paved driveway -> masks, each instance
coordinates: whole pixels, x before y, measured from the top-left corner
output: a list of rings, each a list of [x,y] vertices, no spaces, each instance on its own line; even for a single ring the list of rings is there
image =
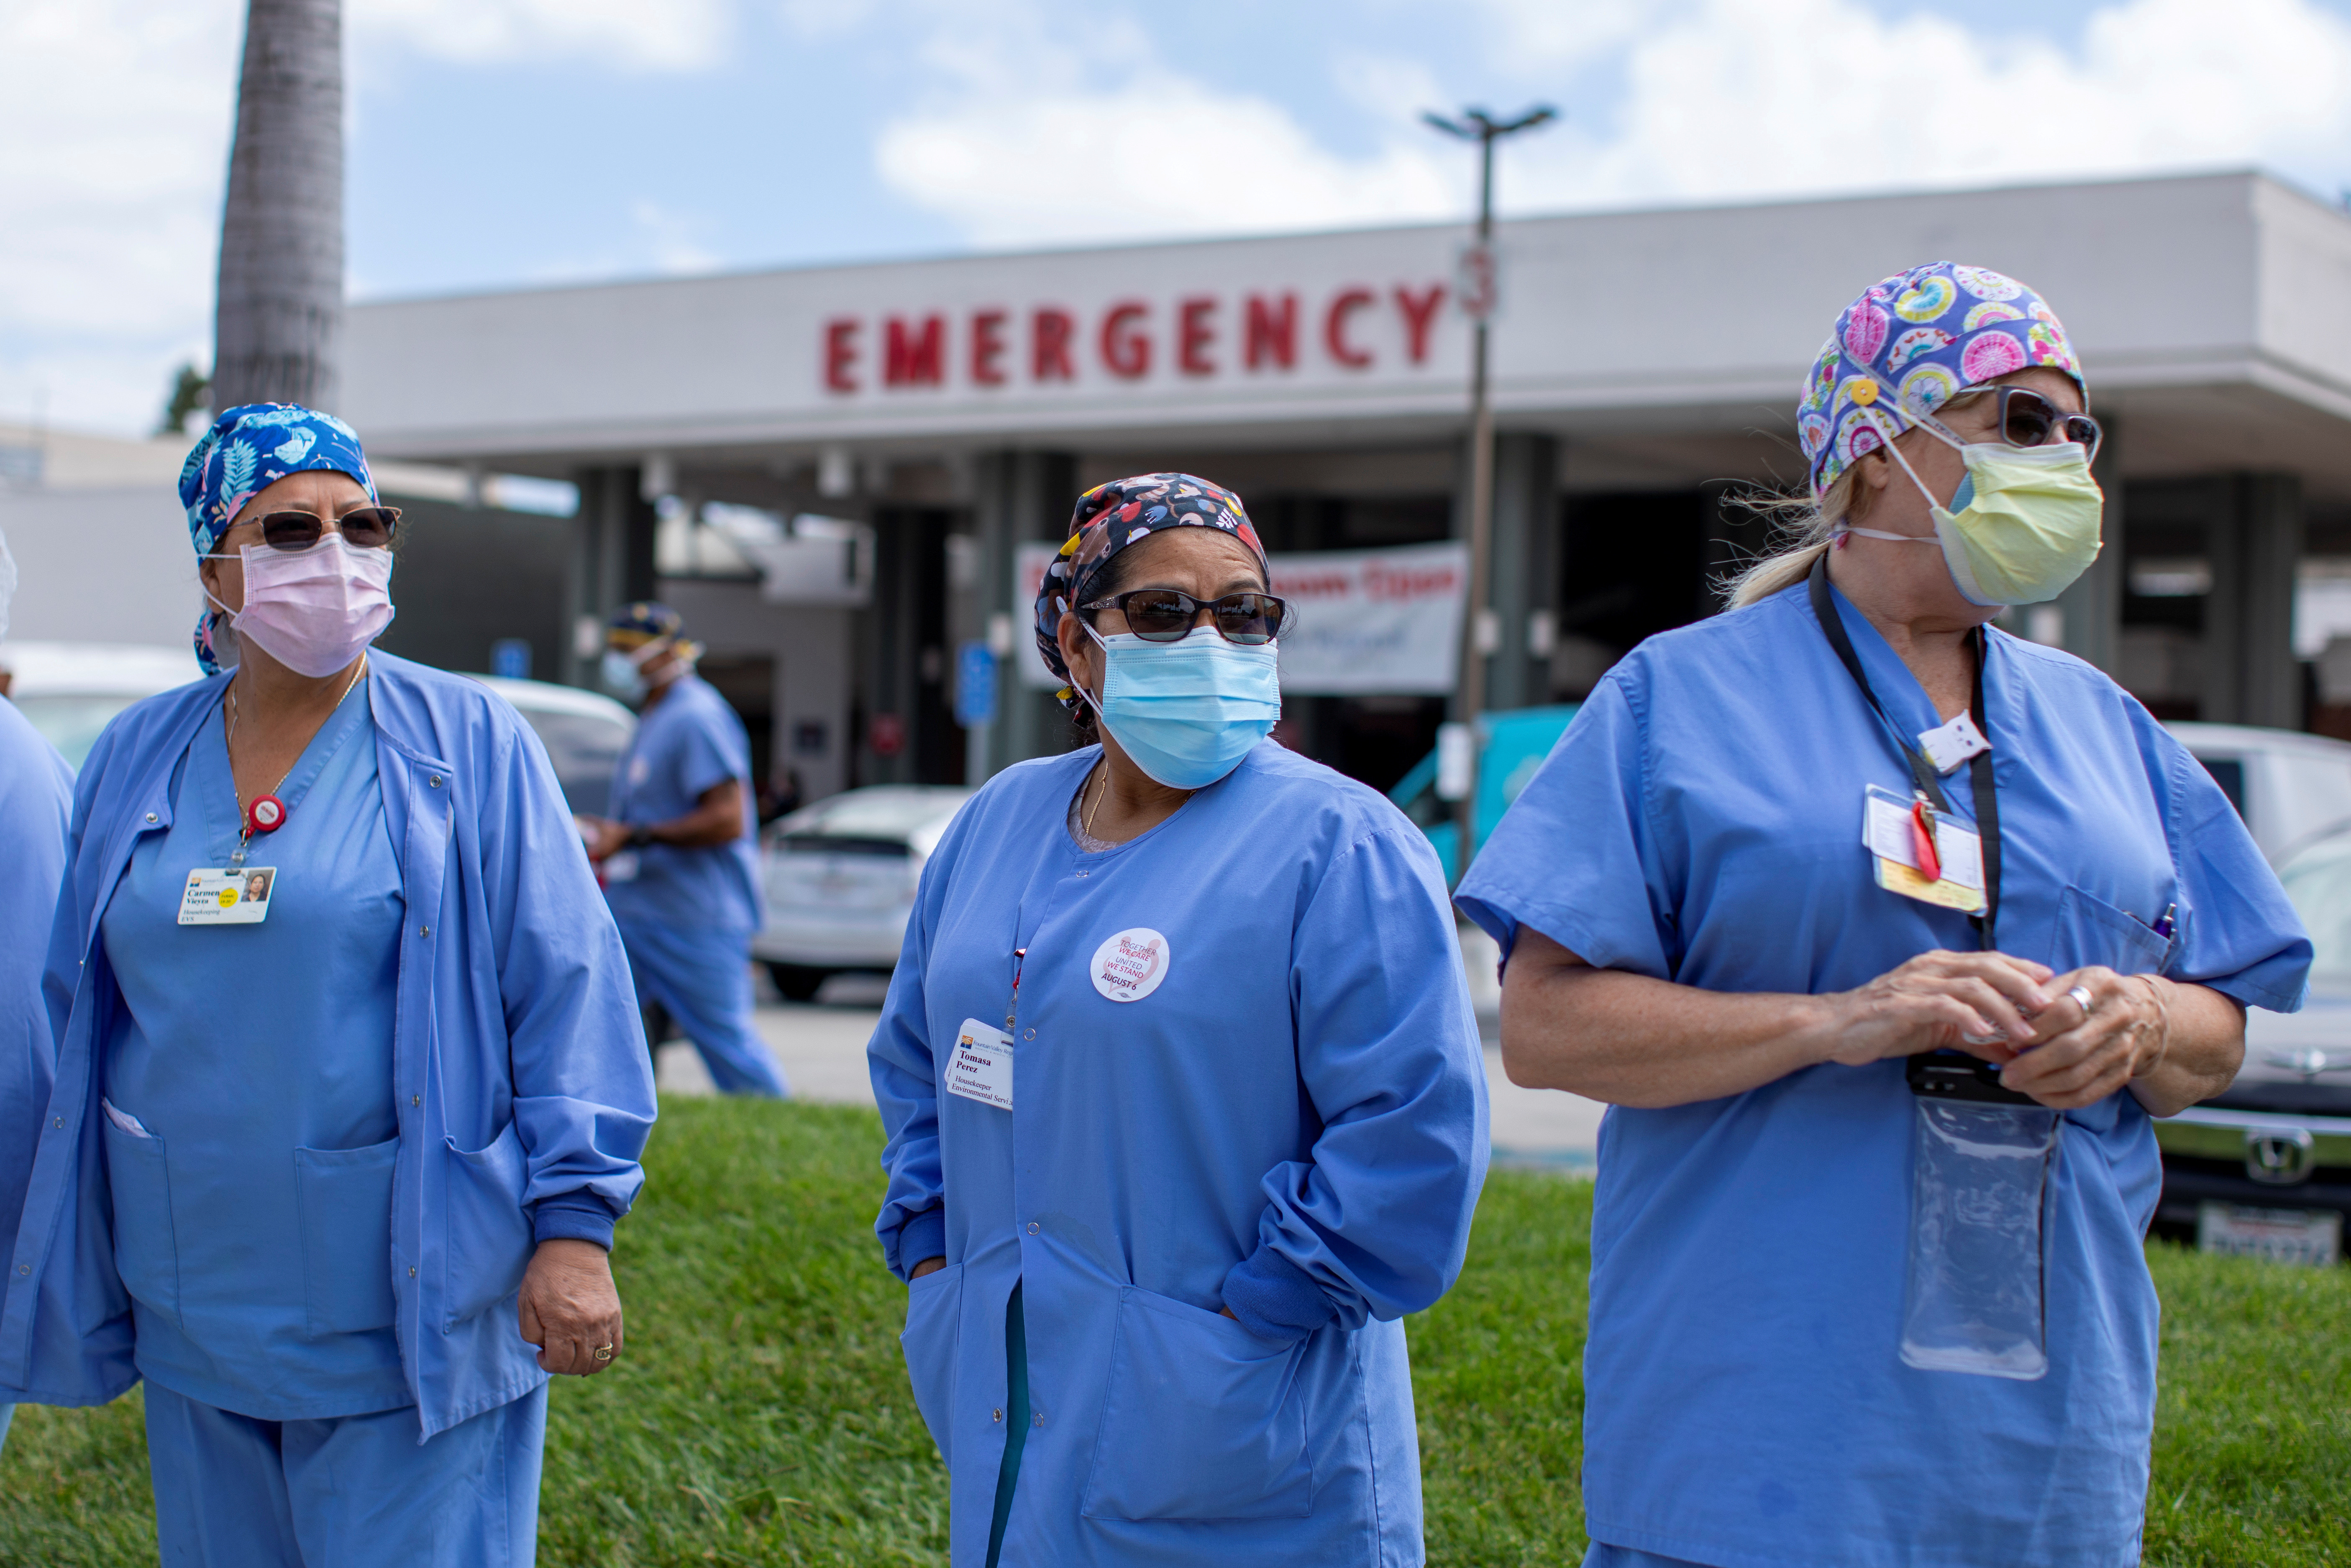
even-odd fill
[[[841,977],[830,983],[817,1004],[782,1003],[763,987],[756,1024],[797,1095],[817,1102],[871,1104],[872,1094],[863,1051],[879,1018],[883,982],[860,977]],[[1518,1088],[1505,1078],[1494,1042],[1493,1009],[1499,1004],[1491,986],[1491,957],[1470,952],[1472,988],[1488,1039],[1486,1063],[1491,1100],[1492,1136],[1496,1164],[1589,1173],[1592,1168],[1603,1105],[1563,1092]],[[658,1085],[665,1093],[708,1094],[716,1091],[696,1052],[682,1040],[663,1047],[658,1059]],[[1480,986],[1475,977],[1481,957],[1487,984]]]

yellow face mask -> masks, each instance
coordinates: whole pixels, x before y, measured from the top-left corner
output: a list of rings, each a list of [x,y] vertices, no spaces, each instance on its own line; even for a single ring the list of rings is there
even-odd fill
[[[1965,443],[1920,418],[1918,426],[1959,450],[1968,471],[1947,508],[1938,503],[1889,437],[1885,447],[1926,497],[1947,565],[1963,599],[1991,608],[2053,600],[2091,565],[2100,552],[2103,494],[2090,470],[2088,450],[2079,442],[2025,448],[1997,442]],[[1865,537],[1925,543],[1928,539],[1857,528],[1844,530]]]

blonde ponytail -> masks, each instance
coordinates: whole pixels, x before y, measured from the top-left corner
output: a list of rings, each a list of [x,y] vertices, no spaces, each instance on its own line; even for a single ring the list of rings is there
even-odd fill
[[[1848,469],[1819,500],[1760,492],[1738,498],[1739,503],[1773,528],[1777,549],[1752,561],[1719,585],[1727,609],[1734,610],[1758,601],[1802,581],[1830,546],[1852,503],[1855,474]]]

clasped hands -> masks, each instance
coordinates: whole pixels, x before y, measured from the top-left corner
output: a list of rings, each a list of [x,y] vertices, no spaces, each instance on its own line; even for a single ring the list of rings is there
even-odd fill
[[[1938,950],[1919,955],[1859,988],[1821,998],[1832,1008],[1830,1059],[1850,1065],[1939,1049],[1957,1049],[2001,1066],[2001,1083],[2053,1109],[2074,1109],[2095,1103],[2158,1067],[2168,1042],[2168,983],[2154,976],[2124,976],[2099,965],[2060,975],[2040,963],[1995,952],[1963,953]]]

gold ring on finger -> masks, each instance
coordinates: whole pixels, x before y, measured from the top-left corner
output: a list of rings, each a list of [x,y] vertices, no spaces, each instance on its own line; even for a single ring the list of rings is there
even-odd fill
[[[594,1349],[592,1353],[593,1359],[600,1363],[610,1362],[615,1354],[615,1345],[608,1343]]]

